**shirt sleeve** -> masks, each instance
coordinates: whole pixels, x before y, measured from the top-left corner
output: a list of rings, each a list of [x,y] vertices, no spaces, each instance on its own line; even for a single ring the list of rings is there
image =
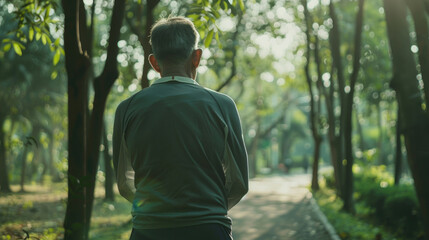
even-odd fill
[[[247,153],[244,142],[240,120],[237,109],[234,102],[230,99],[229,107],[225,112],[227,113],[225,117],[227,125],[225,128],[226,141],[225,141],[224,166],[226,181],[226,189],[228,201],[228,210],[237,204],[248,191],[248,160]]]
[[[122,110],[124,105],[120,104],[116,111],[114,123],[113,136],[113,161],[115,169],[117,181],[118,189],[120,194],[129,201],[132,202],[134,198],[134,194],[136,190],[134,183],[134,177],[135,173],[132,167],[126,144],[124,137],[123,126],[124,113]]]

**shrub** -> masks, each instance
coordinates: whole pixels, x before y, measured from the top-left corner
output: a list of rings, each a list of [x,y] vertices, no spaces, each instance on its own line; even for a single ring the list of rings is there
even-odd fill
[[[371,166],[373,167],[360,168],[358,167],[354,168],[355,186],[355,196],[357,196],[357,201],[362,203],[369,209],[370,215],[374,220],[394,232],[409,239],[418,239],[418,236],[422,234],[421,217],[419,214],[419,207],[415,191],[413,185],[409,184],[405,184],[398,186],[393,186],[393,179],[390,173],[386,171],[385,166]],[[334,178],[332,173],[324,175],[327,187],[334,188]]]
[[[418,208],[419,208],[416,196],[414,191],[411,191],[414,189],[408,189],[404,187],[392,187],[392,190],[388,196],[386,196],[385,203],[383,208],[384,222],[393,230],[397,232],[402,235],[409,236],[417,236],[421,230],[420,219]]]

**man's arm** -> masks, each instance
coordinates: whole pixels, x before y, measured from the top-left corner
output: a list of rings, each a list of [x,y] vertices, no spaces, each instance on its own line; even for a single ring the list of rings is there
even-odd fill
[[[225,120],[227,124],[226,136],[225,163],[226,186],[228,201],[228,210],[235,206],[248,191],[248,159],[243,137],[239,115],[235,104],[232,99],[228,99],[228,103],[224,105],[226,107],[225,112],[226,113]]]
[[[134,171],[131,165],[127,149],[124,138],[123,127],[123,121],[124,115],[123,108],[124,106],[122,102],[118,107],[115,114],[114,126],[113,133],[113,161],[115,169],[117,179],[118,189],[121,195],[129,201],[132,202],[134,197],[135,190],[134,181]]]

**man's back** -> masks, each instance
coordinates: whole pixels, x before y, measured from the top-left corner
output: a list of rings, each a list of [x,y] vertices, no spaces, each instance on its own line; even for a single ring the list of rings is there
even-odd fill
[[[182,239],[191,240],[203,239],[212,240],[231,240],[231,221],[226,212],[241,200],[248,190],[248,174],[247,157],[238,112],[233,101],[225,95],[200,87],[195,81],[202,53],[198,48],[199,34],[192,22],[182,16],[159,20],[151,29],[150,40],[153,52],[148,59],[153,69],[163,77],[157,80],[148,88],[143,90],[120,104],[116,111],[113,135],[113,160],[117,174],[118,188],[122,196],[133,203],[133,228],[130,240]]]
[[[234,114],[235,108],[233,101],[226,96],[201,87],[189,79],[179,77],[180,81],[172,80],[165,82],[161,81],[142,91],[122,103],[118,109],[123,115],[122,130],[129,157],[135,173],[135,183],[136,191],[133,203],[133,221],[136,228],[147,229],[177,227],[208,223],[218,223],[230,228],[231,220],[227,217],[228,201],[225,173],[225,154],[231,147],[227,139],[231,129],[229,116]]]

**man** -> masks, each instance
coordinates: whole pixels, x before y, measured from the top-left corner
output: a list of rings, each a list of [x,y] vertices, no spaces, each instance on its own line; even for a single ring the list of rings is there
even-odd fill
[[[199,86],[195,81],[202,51],[196,47],[200,37],[192,22],[182,17],[177,17],[159,20],[151,30],[151,43],[154,54],[149,56],[149,60],[154,70],[160,73],[161,77],[148,88],[141,91],[121,103],[116,110],[113,138],[114,161],[117,172],[118,187],[122,196],[132,202],[133,229],[130,239],[157,239],[215,240],[232,239],[231,228],[231,220],[227,215],[227,211],[237,204],[248,191],[248,174],[247,155],[243,139],[239,116],[233,100],[227,96]]]

